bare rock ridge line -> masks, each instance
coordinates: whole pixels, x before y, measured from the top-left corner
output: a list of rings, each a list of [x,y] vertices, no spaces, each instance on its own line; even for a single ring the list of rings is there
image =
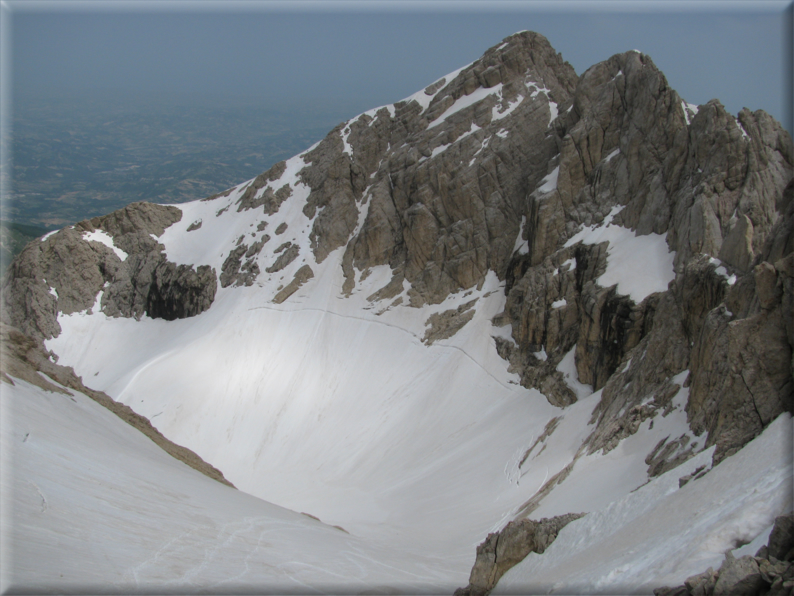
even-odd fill
[[[405,100],[370,111],[337,126],[315,147],[239,186],[204,200],[219,201],[215,218],[256,217],[249,232],[219,239],[220,260],[195,267],[168,261],[160,236],[183,219],[181,208],[138,203],[34,241],[12,263],[2,289],[2,323],[18,330],[6,338],[42,350],[40,342],[61,334],[57,316],[99,308],[108,317],[188,318],[210,310],[218,292],[246,292],[268,280],[262,303],[284,303],[325,275],[321,267],[341,267],[339,297],[348,297],[374,268],[388,266],[392,278],[366,300],[381,307],[409,308],[441,303],[453,293],[482,286],[494,274],[504,285],[505,308],[491,322],[509,329],[493,346],[524,387],[538,389],[554,407],[565,408],[578,399],[560,366],[566,356],[574,358],[577,380],[601,394],[580,454],[608,453],[650,419],[683,401],[692,435],[668,436],[646,457],[649,477],[658,476],[714,445],[713,465],[737,452],[784,412],[794,412],[794,150],[790,135],[768,113],[744,109],[734,118],[716,99],[696,107],[682,101],[647,55],[631,50],[594,65],[579,77],[542,35],[522,31],[488,50],[480,59]],[[480,546],[468,593],[487,593],[502,574],[511,532],[524,549],[532,536],[555,535],[561,528],[555,520],[519,520]],[[452,337],[472,319],[476,306],[465,304],[431,317],[424,343]],[[275,241],[263,233],[272,217],[283,215],[285,205],[306,217],[301,245],[296,225],[273,221]],[[185,234],[196,239],[209,228],[206,217],[187,226]],[[29,366],[47,372],[53,365],[42,352]]]
[[[134,412],[131,408],[114,400],[103,392],[93,390],[85,386],[70,367],[59,366],[51,361],[51,354],[46,352],[41,342],[27,336],[16,329],[0,322],[0,348],[2,352],[0,360],[0,381],[14,385],[12,378],[23,380],[39,387],[44,390],[69,396],[69,389],[83,393],[141,432],[171,456],[212,479],[234,488],[221,471],[206,462],[191,450],[176,444],[166,438],[144,417]]]

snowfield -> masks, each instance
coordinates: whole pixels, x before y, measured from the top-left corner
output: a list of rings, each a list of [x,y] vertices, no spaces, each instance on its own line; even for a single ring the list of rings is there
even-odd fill
[[[742,450],[710,470],[713,447],[659,477],[649,478],[646,457],[666,438],[687,435],[696,443],[687,423],[687,370],[670,380],[680,386],[669,411],[649,419],[608,453],[587,454],[582,445],[594,429],[590,420],[602,394],[578,380],[572,349],[557,367],[579,400],[565,409],[552,406],[541,392],[524,388],[497,352],[495,337],[512,341],[510,327],[495,327],[491,320],[505,309],[504,283],[491,271],[480,287],[451,294],[440,304],[410,307],[408,281],[397,298],[369,300],[393,278],[388,265],[355,272],[355,288],[343,294],[342,246],[317,263],[309,241],[314,220],[302,212],[310,190],[299,181],[305,153],[288,160],[283,174],[257,191],[257,197],[289,187],[289,196],[270,217],[260,209],[236,210],[252,179],[216,199],[178,205],[183,217],[157,238],[171,263],[212,266],[218,274],[235,246],[266,241],[255,259],[261,272],[251,286],[218,288],[212,307],[197,316],[181,320],[110,318],[101,313],[101,291],[93,308],[57,318],[63,332],[44,343],[91,388],[102,391],[149,419],[167,438],[192,450],[221,471],[238,490],[217,483],[167,455],[144,436],[79,392],[71,396],[47,392],[20,380],[2,386],[3,590],[72,592],[445,593],[467,584],[478,544],[526,510],[544,486],[548,489],[530,513],[532,520],[579,511],[588,514],[565,527],[544,555],[532,554],[503,577],[494,593],[651,593],[654,587],[680,584],[688,576],[719,565],[726,551],[763,542],[776,516],[792,510],[791,416],[781,416]],[[618,206],[600,224],[581,229],[566,245],[608,242],[606,270],[597,282],[639,302],[674,280],[673,258],[664,235],[640,235],[612,223]],[[430,341],[431,316],[460,308],[473,315],[452,337]],[[546,89],[532,83],[533,93],[494,108],[494,118],[506,118],[524,101],[547,101],[552,124],[558,112]],[[429,125],[436,126],[459,111],[502,92],[501,84],[458,98]],[[273,300],[305,265],[314,273],[283,303]],[[559,165],[534,189],[538,197],[557,189]],[[84,235],[127,258],[104,231]],[[298,256],[278,272],[273,267],[289,242]],[[406,99],[427,109],[433,96],[422,91]],[[371,202],[365,189],[355,233],[361,228]],[[350,155],[350,120],[341,130],[343,147]],[[679,487],[679,479],[703,469],[709,472]],[[524,255],[529,249],[520,232],[514,249]],[[546,483],[567,469],[568,475],[551,489]],[[430,160],[458,140],[435,147]],[[573,258],[559,267],[577,267]]]
[[[477,544],[516,516],[547,481],[569,465],[572,473],[545,496],[531,518],[574,512],[590,513],[561,532],[561,546],[529,559],[501,582],[506,591],[530,578],[552,590],[567,572],[562,564],[582,567],[562,591],[589,585],[606,591],[677,582],[715,562],[739,534],[751,539],[768,528],[775,516],[791,508],[789,467],[784,456],[753,467],[748,483],[770,486],[766,492],[736,488],[736,498],[711,506],[673,506],[680,494],[725,494],[725,476],[714,471],[678,490],[678,479],[709,463],[712,449],[649,482],[645,458],[662,438],[689,433],[684,409],[688,390],[681,389],[668,416],[658,415],[608,453],[579,454],[601,393],[577,381],[572,352],[559,366],[580,401],[563,410],[551,406],[541,393],[521,387],[496,352],[493,337],[508,334],[490,322],[506,303],[501,283],[492,272],[481,288],[450,295],[443,303],[418,308],[366,299],[392,279],[388,265],[356,274],[356,286],[349,297],[342,294],[341,248],[317,264],[309,247],[310,221],[300,209],[306,193],[299,186],[269,221],[266,231],[287,223],[286,231],[266,244],[258,259],[263,272],[252,286],[220,288],[212,308],[196,317],[175,321],[108,318],[98,309],[58,317],[63,333],[45,344],[89,383],[146,416],[168,438],[191,449],[220,470],[240,491],[230,490],[185,469],[193,486],[161,468],[182,466],[154,453],[127,467],[95,462],[84,453],[107,456],[122,447],[101,411],[79,422],[82,430],[52,423],[39,403],[54,402],[74,419],[74,408],[94,412],[96,406],[22,386],[9,393],[26,406],[14,409],[14,452],[28,453],[18,434],[27,426],[43,425],[52,447],[36,456],[47,459],[60,452],[80,453],[66,475],[54,471],[49,486],[37,459],[14,472],[14,495],[29,494],[23,523],[15,521],[15,580],[27,586],[34,580],[57,585],[74,552],[88,562],[107,549],[118,553],[112,565],[96,564],[96,582],[117,585],[213,586],[220,578],[235,577],[244,585],[278,589],[294,581],[318,590],[386,587],[390,590],[448,593],[467,583]],[[245,183],[223,199],[180,205],[184,217],[160,237],[170,259],[178,263],[208,263],[219,270],[234,239],[242,235],[256,242],[261,213],[235,211]],[[672,258],[665,244],[610,224],[610,217],[601,226],[579,233],[585,242],[614,241],[605,276],[611,275],[613,259],[634,252],[666,269]],[[424,343],[428,317],[473,302],[474,317],[451,338]],[[52,523],[77,543],[89,535],[91,544],[60,550],[45,570],[32,557],[47,546],[29,541],[28,535],[51,532]],[[281,305],[271,299],[302,264],[309,264],[316,275]],[[277,255],[272,249],[288,240],[300,247],[299,257],[284,270],[270,275],[263,271]],[[658,289],[640,279],[634,287],[619,267],[619,291],[643,296]],[[783,418],[757,442],[770,449],[792,422]],[[658,516],[659,536],[635,529],[648,514]],[[645,565],[646,554],[636,540],[654,542],[657,565]],[[725,531],[725,519],[734,516],[736,532],[710,541],[702,537]],[[291,164],[274,186],[295,183],[295,164]],[[95,516],[89,499],[116,503]],[[139,514],[157,527],[127,528]],[[33,483],[46,495],[49,514],[42,511]],[[555,430],[538,444],[538,439],[555,417]],[[112,481],[102,481],[102,466],[113,467]],[[319,518],[326,526],[290,512],[304,512]],[[162,501],[178,485],[181,497]],[[189,233],[185,228],[200,219],[202,228]],[[198,499],[194,515],[183,503]],[[85,452],[78,436],[92,438]],[[61,521],[50,520],[55,510],[64,512]],[[623,535],[627,547],[610,546]]]
[[[29,593],[75,593],[196,592],[224,593],[260,589],[275,593],[361,591],[384,585],[409,593],[423,593],[441,586],[451,587],[449,566],[445,561],[379,547],[304,515],[271,504],[213,481],[169,456],[146,437],[79,392],[72,397],[46,392],[19,380],[14,387],[2,388],[4,473],[3,478],[3,590],[25,589]],[[12,462],[13,474],[7,474],[7,463]]]

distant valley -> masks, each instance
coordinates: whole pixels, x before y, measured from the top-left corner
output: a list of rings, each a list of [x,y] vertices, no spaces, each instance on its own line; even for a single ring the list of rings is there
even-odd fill
[[[327,134],[328,129],[356,113],[357,106],[321,101],[295,106],[269,107],[264,99],[261,105],[236,105],[232,102],[211,107],[186,107],[176,102],[157,104],[150,102],[101,99],[82,101],[66,99],[16,101],[13,123],[13,174],[8,202],[4,206],[4,220],[51,230],[118,209],[132,202],[144,200],[159,203],[179,203],[208,196],[260,173],[274,164],[307,148]]]

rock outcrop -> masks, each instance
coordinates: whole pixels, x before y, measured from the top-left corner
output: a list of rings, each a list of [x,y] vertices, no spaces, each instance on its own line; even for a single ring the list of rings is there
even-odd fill
[[[217,282],[215,271],[206,266],[196,268],[167,262],[162,246],[156,239],[171,225],[181,219],[182,213],[178,208],[147,203],[135,203],[113,213],[82,222],[30,243],[11,265],[2,289],[2,321],[37,339],[57,337],[61,330],[57,320],[57,313],[69,314],[99,307],[106,315],[139,318],[144,315],[169,320],[197,315],[209,308],[215,297]]]
[[[500,532],[490,533],[485,540],[477,548],[476,560],[471,573],[468,586],[455,590],[455,596],[487,596],[505,572],[520,562],[530,553],[542,554],[556,538],[561,529],[585,514],[567,514],[551,518],[544,518],[538,521],[526,519],[509,522]]]
[[[276,304],[289,300],[329,262],[343,270],[339,299],[349,296],[374,267],[388,266],[392,277],[366,299],[403,308],[442,303],[451,293],[482,287],[490,271],[504,284],[504,309],[492,322],[508,330],[493,342],[524,387],[539,389],[553,406],[563,408],[576,402],[583,386],[602,393],[590,421],[592,429],[576,456],[610,451],[649,419],[683,403],[692,433],[665,438],[646,457],[649,478],[663,473],[714,445],[713,464],[738,451],[783,412],[794,412],[794,148],[790,135],[766,113],[744,109],[734,118],[716,99],[698,107],[685,104],[647,55],[634,51],[618,54],[578,75],[540,34],[525,32],[508,37],[472,64],[403,101],[365,113],[336,127],[317,145],[288,163],[279,163],[247,184],[236,199],[214,212],[219,217],[274,215],[291,199],[307,220],[273,221],[279,246],[271,252],[267,233],[250,242],[237,228],[221,252],[220,276],[208,265],[192,267],[168,262],[157,238],[182,215],[178,208],[137,203],[110,215],[81,223],[30,245],[14,262],[4,283],[2,320],[37,340],[59,335],[57,315],[98,308],[108,316],[180,318],[197,315],[211,307],[219,284],[227,292],[278,275],[266,300]],[[486,593],[513,559],[510,535],[536,553],[551,522],[520,520],[481,545],[468,593]],[[468,303],[428,317],[424,343],[451,337],[473,320],[476,304]],[[756,577],[771,577],[759,561],[744,560],[723,571],[692,580],[691,594],[734,576],[753,577],[746,589],[763,590]],[[525,515],[570,472],[573,462],[552,476],[522,510]],[[198,219],[187,228],[194,238],[208,228]],[[561,366],[573,360],[577,385]],[[210,198],[228,197],[235,188]]]

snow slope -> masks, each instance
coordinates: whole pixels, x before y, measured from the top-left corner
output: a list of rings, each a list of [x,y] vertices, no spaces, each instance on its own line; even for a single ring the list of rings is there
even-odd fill
[[[287,231],[267,248],[289,240],[301,247],[300,257],[281,273],[261,275],[253,286],[220,289],[212,308],[197,317],[174,321],[108,318],[97,309],[58,317],[63,333],[46,345],[94,387],[133,407],[173,441],[191,448],[216,467],[243,492],[294,511],[311,513],[387,554],[372,565],[389,564],[394,550],[413,561],[427,556],[438,563],[440,586],[466,585],[476,545],[515,516],[549,479],[570,465],[573,471],[542,500],[533,519],[573,511],[599,512],[635,494],[667,495],[677,492],[678,479],[710,461],[711,449],[648,484],[646,457],[663,438],[689,433],[684,410],[688,389],[680,390],[671,413],[645,421],[638,433],[623,440],[614,451],[582,456],[579,448],[592,430],[588,422],[601,394],[578,382],[573,365],[564,369],[581,400],[564,410],[553,408],[538,391],[524,389],[495,350],[492,336],[505,334],[490,321],[505,305],[501,282],[491,273],[483,287],[451,295],[442,303],[419,308],[366,300],[392,278],[388,265],[356,274],[357,286],[348,298],[342,294],[341,248],[318,265],[308,247],[309,221],[300,209],[301,193],[296,192],[269,221],[267,230],[287,222]],[[224,200],[180,205],[185,216],[160,237],[174,262],[209,263],[219,269],[225,256],[223,241],[251,231],[261,215],[230,209],[245,184]],[[454,337],[428,345],[422,341],[429,315],[453,309],[474,300],[474,317]],[[301,263],[311,264],[316,276],[283,304],[272,303],[271,298]],[[628,574],[597,579],[605,586],[634,585],[639,576]],[[764,528],[791,503],[775,501],[762,514]],[[602,241],[600,234],[617,235],[609,221],[587,233],[586,241]],[[650,586],[676,573],[644,570],[643,580]],[[204,236],[183,229],[200,218]],[[553,418],[557,418],[553,433],[537,442]],[[262,270],[275,253],[261,252]],[[621,518],[613,522],[617,528],[637,522]],[[610,560],[598,560],[592,568],[608,568]],[[580,538],[593,532],[582,520]],[[709,486],[709,474],[697,486]]]
[[[791,416],[785,413],[735,456],[727,458],[702,478],[692,480],[679,489],[680,469],[674,469],[644,486],[572,523],[561,531],[556,541],[541,556],[534,553],[506,573],[492,593],[615,594],[615,586],[634,586],[632,593],[650,593],[657,587],[682,584],[685,579],[710,567],[719,568],[726,552],[760,537],[754,548],[736,550],[735,556],[754,555],[768,535],[775,516],[792,510]],[[691,460],[692,464],[709,465],[709,452],[704,451]],[[587,492],[592,484],[579,482],[579,489]]]
[[[3,592],[23,589],[30,593],[118,593],[204,590],[217,594],[256,588],[281,593],[362,590],[376,586],[415,594],[445,586],[451,590],[449,566],[443,561],[377,547],[309,517],[276,506],[216,482],[172,458],[143,435],[81,393],[71,396],[47,392],[19,380],[14,387],[3,385],[2,402],[3,420]]]
[[[3,521],[11,526],[11,586],[71,588],[109,584],[119,591],[158,587],[223,591],[228,587],[304,591],[394,590],[447,593],[467,583],[477,543],[515,517],[542,488],[550,489],[531,514],[534,519],[573,511],[590,514],[567,527],[547,554],[529,559],[499,584],[506,591],[529,580],[562,591],[591,585],[610,592],[677,582],[711,561],[737,537],[752,539],[764,532],[774,517],[792,506],[781,456],[751,468],[732,494],[723,471],[746,460],[728,458],[718,468],[679,489],[677,479],[710,462],[711,449],[658,478],[648,480],[646,457],[662,439],[690,433],[684,409],[688,389],[680,389],[671,411],[650,419],[609,453],[582,454],[600,394],[577,379],[572,352],[558,367],[580,400],[566,409],[554,408],[539,391],[524,389],[496,352],[494,337],[510,337],[490,322],[505,306],[504,285],[492,271],[481,287],[449,295],[441,304],[408,307],[408,282],[398,297],[377,302],[368,299],[393,279],[388,265],[355,272],[353,293],[343,294],[342,247],[318,263],[311,248],[312,219],[302,211],[310,190],[299,179],[305,153],[288,160],[283,174],[257,191],[257,197],[289,187],[289,196],[272,216],[236,207],[253,180],[214,200],[178,205],[184,216],[158,237],[171,263],[212,266],[218,273],[235,246],[268,240],[255,258],[261,273],[251,286],[219,288],[210,310],[183,320],[107,318],[98,307],[57,318],[63,332],[45,344],[90,387],[104,391],[146,417],[168,438],[191,449],[221,471],[240,491],[224,487],[177,463],[86,398],[53,396],[19,382],[15,388],[2,387],[4,404],[13,411],[13,426],[3,429],[3,452],[10,454],[14,472],[2,479],[15,513]],[[609,243],[606,272],[598,281],[639,302],[652,292],[665,290],[674,273],[665,236],[641,236],[611,223],[615,210],[600,225],[584,229],[568,242]],[[644,544],[692,521],[693,509],[676,504],[730,493],[736,497],[707,503],[720,514],[701,516],[696,532],[681,531],[654,550],[655,561],[670,560],[670,565],[646,566]],[[425,342],[431,315],[469,307],[474,317],[449,339]],[[282,304],[272,300],[307,264],[314,275]],[[433,123],[502,91],[496,88],[460,98]],[[769,448],[792,423],[785,417],[756,442]],[[276,272],[274,266],[288,243],[297,248],[297,258]],[[555,190],[559,168],[540,181],[539,194]],[[85,238],[117,250],[110,237],[99,231]],[[359,207],[359,228],[371,203],[366,189]],[[651,516],[655,530],[636,530],[643,516]],[[432,97],[421,92],[412,97],[426,110]],[[508,119],[517,103],[503,106],[498,118]],[[351,121],[339,131],[346,152]],[[548,483],[567,469],[568,475],[551,489]],[[559,584],[577,564],[582,572]],[[752,482],[767,488],[745,495]],[[550,119],[556,118],[556,106],[549,100]],[[702,536],[720,536],[704,547]],[[296,512],[318,516],[326,526]],[[682,386],[687,372],[672,380]],[[531,98],[548,91],[536,86]]]

